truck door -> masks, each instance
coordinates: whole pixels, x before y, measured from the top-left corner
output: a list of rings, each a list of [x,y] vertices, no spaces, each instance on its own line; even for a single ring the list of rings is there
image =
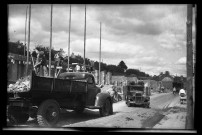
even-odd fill
[[[99,89],[96,87],[93,76],[89,76],[87,79],[87,94],[86,101],[86,105],[90,106],[94,106],[97,93],[99,92]]]

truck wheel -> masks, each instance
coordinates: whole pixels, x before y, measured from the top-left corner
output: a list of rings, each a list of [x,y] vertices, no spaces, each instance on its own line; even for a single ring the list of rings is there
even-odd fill
[[[9,105],[8,110],[8,118],[10,123],[13,124],[20,124],[24,123],[28,120],[29,116],[30,115],[26,113],[22,113],[20,110],[20,108],[14,107],[10,107]]]
[[[150,104],[148,103],[146,103],[142,106],[145,108],[149,108]]]
[[[113,113],[113,103],[110,104],[111,108],[110,106],[111,109],[110,110],[110,115],[114,114]]]
[[[131,107],[131,105],[129,101],[127,101],[127,106],[130,107]]]
[[[110,102],[109,99],[106,99],[106,100],[103,106],[101,106],[103,107],[99,109],[100,115],[101,116],[106,116],[110,115],[111,110],[111,106],[112,107]]]
[[[54,126],[56,124],[59,119],[60,112],[60,108],[58,104],[55,100],[47,100],[43,102],[41,102],[43,103],[39,106],[37,114],[37,120],[39,125],[42,126],[49,126],[47,127]]]
[[[32,118],[35,118],[33,119],[37,118],[37,112],[38,108],[34,107],[30,108],[29,116]]]

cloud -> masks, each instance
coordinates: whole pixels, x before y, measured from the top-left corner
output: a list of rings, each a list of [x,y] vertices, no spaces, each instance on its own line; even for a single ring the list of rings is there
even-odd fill
[[[186,68],[183,64],[183,60],[175,61],[177,59],[186,55],[186,5],[160,5],[148,4],[144,5],[126,4],[123,5],[119,4],[109,4],[111,5],[103,4],[98,5],[92,4],[87,4],[86,29],[86,57],[95,60],[99,60],[100,30],[100,21],[102,24],[102,58],[104,63],[117,65],[122,59],[129,68],[136,68],[141,67],[142,71],[153,74],[162,72],[165,70],[171,71],[173,73],[185,73]],[[31,33],[31,43],[30,47],[33,47],[37,44],[41,44],[46,46],[50,46],[50,4],[32,4]],[[68,53],[69,23],[69,4],[53,4],[53,34],[52,39],[53,47],[58,50],[62,48]],[[71,35],[70,52],[83,56],[84,42],[84,20],[85,16],[84,12],[85,6],[84,4],[72,4],[71,19]],[[9,36],[12,41],[18,41],[16,40],[24,41],[25,36],[24,33],[25,16],[27,4],[12,4],[8,6],[9,8],[9,25],[8,30]]]
[[[109,27],[111,32],[111,33],[118,34],[116,35],[121,35],[130,33],[137,34],[144,34],[153,36],[155,35],[159,35],[162,31],[161,27],[159,27],[158,23],[150,21],[147,22],[143,20],[141,20],[136,17],[135,17],[132,19],[127,18],[123,18],[117,15],[117,14],[122,11],[117,10],[116,12],[110,13],[106,11],[99,16],[100,17],[96,19],[98,20],[102,20],[102,21],[108,29]],[[125,8],[127,8],[126,6]]]
[[[185,65],[186,63],[186,57],[183,57],[179,59],[177,59],[179,60],[175,63],[181,65]]]

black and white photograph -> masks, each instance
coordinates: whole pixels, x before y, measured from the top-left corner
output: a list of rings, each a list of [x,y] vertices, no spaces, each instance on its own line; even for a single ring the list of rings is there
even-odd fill
[[[42,130],[77,131],[102,129],[108,131],[150,132],[197,133],[195,122],[195,76],[197,21],[197,4],[67,4],[34,4],[7,4],[7,33],[8,39],[7,44],[8,48],[7,57],[7,83],[6,126],[2,130]]]

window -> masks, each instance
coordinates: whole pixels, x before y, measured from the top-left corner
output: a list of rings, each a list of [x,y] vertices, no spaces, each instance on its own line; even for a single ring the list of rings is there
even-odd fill
[[[92,77],[88,77],[88,82],[89,84],[93,84],[93,78]]]

